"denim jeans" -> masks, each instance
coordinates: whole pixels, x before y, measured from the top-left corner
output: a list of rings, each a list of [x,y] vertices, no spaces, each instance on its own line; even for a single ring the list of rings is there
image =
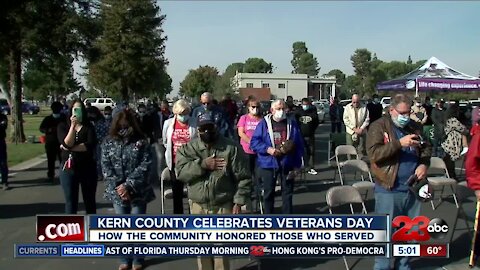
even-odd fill
[[[65,198],[65,214],[76,214],[78,210],[79,192],[79,187],[81,184],[82,195],[85,206],[86,212],[88,214],[96,214],[96,197],[95,197],[97,185],[96,173],[83,172],[79,169],[80,172],[73,170],[60,170],[60,179],[61,185],[63,189]],[[60,167],[63,168],[64,164],[63,162]],[[84,170],[88,170],[88,168],[81,168]]]
[[[258,168],[258,176],[263,184],[264,194],[264,202],[265,214],[273,214],[274,212],[275,188],[278,177],[281,183],[282,197],[282,214],[293,214],[293,199],[294,183],[294,179],[287,179],[288,171],[283,170],[283,168],[277,169],[270,169]]]
[[[307,167],[307,162],[308,164],[308,168],[310,169],[314,169],[315,167],[315,148],[316,150],[315,143],[315,137],[314,135],[310,137],[304,137],[305,155],[304,159],[305,163],[305,167]]]
[[[407,216],[413,219],[420,214],[421,203],[416,199],[414,194],[410,192],[391,192],[389,193],[375,192],[375,214],[389,214],[392,219],[398,216]],[[374,270],[390,270],[390,259],[383,257],[376,257],[375,260]],[[410,259],[409,257],[403,257],[396,260],[394,269],[399,270],[410,270],[411,268],[409,263]]]
[[[126,215],[130,214],[134,215],[139,214],[145,214],[147,206],[146,203],[136,203],[138,204],[123,206],[124,205],[113,204],[114,209],[116,214]],[[132,263],[135,265],[143,265],[144,261],[144,257],[122,257],[121,260],[121,264],[125,264],[132,265]],[[125,246],[134,246],[130,244]]]
[[[59,160],[61,164],[61,158],[60,153],[61,155],[60,149],[60,145],[57,143],[47,143],[46,142],[45,147],[46,152],[48,169],[47,172],[47,177],[52,179],[55,175],[55,171],[56,161]]]

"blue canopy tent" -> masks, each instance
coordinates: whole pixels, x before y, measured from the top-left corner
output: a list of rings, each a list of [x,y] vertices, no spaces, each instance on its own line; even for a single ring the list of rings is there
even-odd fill
[[[392,80],[387,81],[377,84],[377,91],[400,91],[415,90],[415,96],[418,96],[419,91],[480,91],[480,78],[471,76],[458,71],[450,67],[435,57],[431,57],[424,65],[409,73]]]

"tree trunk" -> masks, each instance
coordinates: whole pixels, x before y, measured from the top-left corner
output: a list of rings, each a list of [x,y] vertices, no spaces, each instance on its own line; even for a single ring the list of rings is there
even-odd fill
[[[9,67],[11,99],[11,111],[12,121],[11,142],[17,143],[21,143],[25,142],[25,136],[23,127],[22,106],[21,108],[22,96],[22,89],[21,66],[21,51],[17,48],[11,48],[9,58]]]

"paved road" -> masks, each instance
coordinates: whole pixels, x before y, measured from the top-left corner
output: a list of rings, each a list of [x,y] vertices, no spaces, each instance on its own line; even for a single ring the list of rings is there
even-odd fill
[[[61,214],[63,210],[63,193],[58,183],[54,185],[45,184],[46,170],[46,163],[44,162],[25,171],[18,172],[11,177],[11,191],[0,191],[0,269],[36,269],[40,270],[55,269],[81,270],[86,269],[117,269],[119,262],[115,259],[19,259],[13,259],[13,249],[14,243],[27,243],[35,241],[35,214]],[[320,172],[317,176],[307,176],[306,189],[299,189],[294,197],[294,212],[301,214],[324,214],[328,213],[325,201],[325,193],[328,188],[334,185],[331,181],[334,171],[326,165],[329,130],[329,124],[322,124],[317,135],[317,166]],[[415,259],[412,269],[467,269],[467,258],[470,240],[466,230],[465,222],[460,219],[450,247],[450,259]],[[343,259],[276,259],[262,261],[262,269],[344,269]],[[146,262],[149,269],[196,269],[196,259],[149,258]],[[449,201],[440,205],[434,212],[428,204],[424,204],[421,213],[431,218],[439,217],[445,220],[452,228],[457,211],[453,203]],[[99,183],[97,194],[98,206],[98,214],[104,214],[114,213],[111,204],[102,200],[103,183]],[[232,269],[257,269],[256,262],[245,258],[234,258],[231,263]],[[357,259],[352,258],[348,260],[352,269],[373,269],[373,258]],[[148,214],[160,214],[159,188],[156,188],[157,199],[148,206]],[[471,199],[464,204],[471,225],[474,214],[474,202]],[[367,204],[368,211],[373,211],[373,201],[369,200]],[[172,205],[168,201],[167,213],[172,213]],[[82,204],[80,214],[84,213]],[[277,201],[277,206],[281,205],[281,201]]]

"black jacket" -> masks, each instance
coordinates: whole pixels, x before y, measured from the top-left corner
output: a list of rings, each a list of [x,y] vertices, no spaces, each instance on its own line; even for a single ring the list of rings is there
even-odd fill
[[[367,105],[367,109],[369,113],[370,123],[372,123],[378,119],[382,117],[383,110],[383,106],[379,103],[368,103]]]
[[[312,106],[312,107],[307,110],[300,109],[296,111],[296,117],[297,121],[299,124],[301,133],[303,137],[309,137],[314,136],[316,130],[319,124],[319,121],[317,112],[316,108]]]
[[[60,123],[67,123],[67,119],[65,115],[61,113],[59,118],[55,118],[51,115],[45,117],[41,123],[39,128],[41,132],[45,134],[47,144],[60,144],[58,139],[57,132],[57,128]]]
[[[0,113],[0,139],[4,140],[6,137],[6,130],[8,126],[8,119],[6,115],[2,113]]]

